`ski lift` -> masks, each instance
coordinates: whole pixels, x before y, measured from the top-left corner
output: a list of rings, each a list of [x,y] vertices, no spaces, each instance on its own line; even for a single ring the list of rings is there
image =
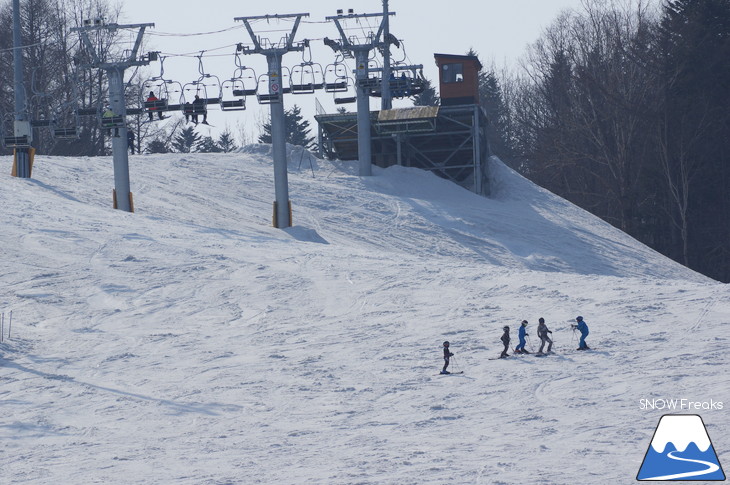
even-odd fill
[[[54,124],[52,131],[54,138],[59,139],[79,139],[79,119],[76,107],[76,99],[75,99],[61,105],[57,113],[57,118]]]
[[[270,82],[270,75],[267,73],[259,76],[257,83],[257,90],[256,94],[259,104],[269,104],[281,101],[281,88],[279,84]]]
[[[220,104],[220,97],[221,83],[218,76],[206,73],[204,69],[202,60],[204,51],[202,51],[200,55],[196,56],[199,62],[199,69],[200,77],[195,81],[189,82],[183,86],[181,97],[181,103],[183,106],[183,110],[186,115],[195,114],[193,115],[206,114],[208,104]],[[185,92],[195,91],[196,102],[192,103],[188,101],[191,98]],[[218,97],[209,97],[209,88],[215,88],[219,95]]]
[[[235,55],[236,70],[235,70],[231,81],[236,80],[241,82],[230,83],[235,85],[232,90],[232,96],[241,97],[256,95],[258,86],[257,84],[258,78],[253,68],[244,65],[241,60],[240,52],[244,50],[242,44],[238,44]]]
[[[112,111],[110,107],[107,107],[101,114],[99,118],[100,122],[100,126],[105,129],[118,128],[125,126],[125,120],[124,116],[116,114]]]
[[[291,71],[291,81],[290,86],[292,94],[311,94],[316,90],[324,88],[324,78],[321,65],[310,61],[302,63],[293,67]]]
[[[16,128],[17,125],[14,114],[7,114],[2,117],[2,143],[5,148],[23,148],[30,147],[31,143],[31,137],[30,133],[20,133]],[[26,125],[30,131],[30,122]]]
[[[164,78],[164,66],[165,56],[161,56],[157,57],[158,52],[152,57],[159,58],[160,64],[160,74],[145,81],[142,86],[141,95],[142,106],[150,113],[169,110],[169,101],[171,92],[182,92],[182,87],[181,83]]]
[[[220,95],[220,83],[216,75],[205,75],[197,80],[184,85],[181,100],[183,111],[186,115],[193,115],[206,114],[208,104],[216,104],[220,103],[220,97],[208,97],[208,88],[213,88],[217,89]],[[212,79],[207,83],[203,80],[207,78]],[[190,98],[195,98],[195,102],[190,102]],[[195,92],[192,96],[186,93]]]
[[[337,59],[334,63],[330,64],[325,68],[324,79],[324,88],[327,93],[347,92],[351,84],[351,79],[348,75],[347,65]]]
[[[238,97],[251,96],[257,94],[257,87],[256,83],[258,79],[255,72],[252,68],[244,66],[239,66],[235,72],[231,81],[236,80],[235,85],[232,90],[232,95]]]
[[[288,68],[282,66],[281,75],[278,81],[272,79],[269,73],[263,74],[258,77],[256,94],[259,104],[269,104],[281,101],[283,94],[291,93],[291,88],[288,84],[290,83],[291,76]]]
[[[389,81],[391,96],[395,98],[401,98],[414,96],[423,92],[425,88],[425,80],[422,73],[422,65],[395,65],[392,69]],[[370,95],[377,96],[381,96],[382,92],[374,92]]]
[[[221,82],[220,97],[220,102],[221,110],[226,111],[245,110],[246,108],[244,90],[244,85],[241,79],[235,77]]]
[[[358,80],[358,85],[366,89],[371,96],[380,96],[382,89],[382,69],[376,59],[370,59],[368,62],[367,78]]]
[[[316,90],[324,88],[324,74],[321,65],[312,61],[311,49],[308,40],[305,45],[307,49],[302,51],[302,62],[291,69],[290,86],[292,94],[311,94]]]
[[[29,107],[30,107],[32,113],[41,108],[47,108],[51,105],[53,96],[47,93],[42,91],[36,87],[36,72],[38,69],[37,67],[32,70],[31,79],[31,90],[33,94],[30,99]],[[35,119],[35,114],[32,115],[33,118],[31,122],[31,127],[50,127],[54,125],[55,121],[52,116],[49,116],[49,113],[40,113],[39,119]]]

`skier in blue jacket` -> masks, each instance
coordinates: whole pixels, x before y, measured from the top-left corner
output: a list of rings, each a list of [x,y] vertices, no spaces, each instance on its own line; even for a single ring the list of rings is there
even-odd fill
[[[526,327],[528,324],[528,320],[523,320],[519,329],[518,335],[519,339],[519,343],[516,347],[514,351],[516,353],[522,353],[527,354],[531,353],[524,348],[526,343]]]
[[[581,336],[579,343],[579,348],[576,350],[590,350],[590,347],[586,344],[585,339],[589,333],[589,329],[582,316],[576,317],[577,325],[572,325],[573,329],[580,330]]]

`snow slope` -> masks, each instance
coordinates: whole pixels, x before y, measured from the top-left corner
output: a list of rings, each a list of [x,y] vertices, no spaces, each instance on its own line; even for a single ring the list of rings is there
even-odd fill
[[[111,159],[38,157],[31,181],[9,177],[9,158],[0,158],[0,256],[0,310],[6,313],[5,340],[0,347],[0,483],[350,484],[596,484],[633,482],[662,411],[641,409],[640,399],[673,398],[730,403],[727,348],[730,305],[728,289],[661,256],[624,234],[492,161],[495,197],[484,199],[426,172],[394,166],[367,178],[356,177],[356,163],[313,161],[293,149],[289,179],[295,227],[285,230],[270,228],[273,173],[269,146],[253,145],[236,154],[132,156],[130,162],[136,214],[110,209],[113,178]],[[542,315],[553,332],[557,355],[540,359],[530,356],[499,360],[501,328],[528,318],[534,347],[536,320]],[[701,411],[721,463],[730,460],[728,411]],[[439,376],[442,340],[449,339],[464,376]],[[580,313],[590,326],[591,353],[578,352],[569,324]],[[7,340],[7,313],[13,311],[12,336]]]

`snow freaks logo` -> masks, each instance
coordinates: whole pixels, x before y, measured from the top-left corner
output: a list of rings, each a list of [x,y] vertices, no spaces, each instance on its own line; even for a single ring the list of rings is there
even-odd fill
[[[704,424],[700,416],[696,415],[669,415],[662,416],[652,438],[637,476],[637,480],[666,481],[675,480],[698,481],[724,481],[726,477],[720,464]]]

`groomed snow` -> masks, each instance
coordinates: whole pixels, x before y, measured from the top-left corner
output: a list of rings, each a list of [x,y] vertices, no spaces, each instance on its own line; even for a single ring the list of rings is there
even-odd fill
[[[640,399],[673,398],[730,403],[727,348],[730,302],[728,289],[669,260],[594,217],[531,183],[493,159],[494,197],[482,198],[424,171],[406,168],[375,169],[372,178],[357,177],[357,162],[312,161],[293,150],[289,180],[295,227],[285,230],[270,228],[274,185],[270,147],[254,145],[237,154],[182,154],[131,156],[130,169],[136,214],[111,210],[112,159],[37,157],[32,180],[10,178],[10,157],[0,157],[1,311],[6,312],[5,341],[0,346],[0,482],[18,484],[583,484],[633,483],[662,411],[640,409]],[[501,328],[527,318],[534,351],[536,321],[542,315],[553,332],[557,356],[499,359]],[[730,460],[728,410],[708,410],[701,413],[722,463]],[[579,352],[569,325],[579,313],[589,323],[591,352]],[[463,376],[439,376],[442,341],[449,340]],[[7,339],[9,310],[13,310],[12,335]]]

